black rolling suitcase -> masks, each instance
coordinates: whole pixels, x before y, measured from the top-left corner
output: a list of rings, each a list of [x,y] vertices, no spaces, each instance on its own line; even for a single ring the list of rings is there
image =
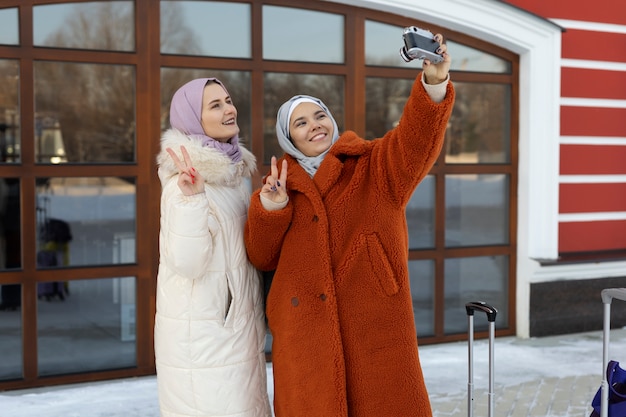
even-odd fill
[[[603,338],[602,379],[601,386],[595,395],[592,401],[592,410],[591,417],[621,417],[626,416],[626,370],[622,369],[617,361],[609,360],[609,353],[611,308],[611,304],[613,297],[626,302],[626,288],[608,288],[601,291],[601,297],[604,305],[603,312]]]
[[[497,309],[482,301],[476,302],[470,302],[466,304],[466,311],[468,318],[468,417],[473,417],[473,354],[474,332],[474,311],[478,310],[486,313],[489,324],[489,366],[488,417],[494,417],[494,354],[495,332],[495,321],[497,313]]]

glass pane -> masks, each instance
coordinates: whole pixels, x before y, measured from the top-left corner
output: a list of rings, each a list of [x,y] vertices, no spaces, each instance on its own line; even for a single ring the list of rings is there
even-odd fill
[[[0,59],[0,100],[0,163],[20,163],[20,128],[19,105],[19,63],[15,60],[6,60]]]
[[[0,270],[20,269],[22,267],[21,260],[21,209],[20,180],[16,178],[0,178]],[[19,297],[15,299],[19,302]]]
[[[279,60],[332,63],[344,63],[344,19],[342,15],[308,10],[265,5],[263,9],[263,58],[267,60]]]
[[[136,321],[135,310],[136,305],[135,278],[130,277],[120,278],[80,280],[38,283],[37,315],[39,376],[43,376],[124,368],[136,366],[135,325]],[[62,298],[57,295],[64,294]]]
[[[110,177],[87,177],[83,178],[37,178],[37,209],[38,267],[43,268],[72,266],[126,264],[136,263],[136,187],[134,178]]]
[[[428,175],[422,181],[414,192],[406,208],[406,214],[409,238],[409,249],[413,250],[416,249],[433,248],[435,243],[435,180],[434,176]]]
[[[134,28],[134,1],[102,1],[99,2],[73,3],[33,6],[33,41],[35,46],[55,47],[98,50],[133,51],[135,47]]]
[[[302,94],[314,96],[322,100],[330,110],[337,123],[340,134],[343,130],[344,122],[344,78],[340,76],[304,74],[266,73],[264,80],[265,91],[264,96],[264,164],[269,165],[272,155],[279,156],[284,154],[277,142],[275,129],[277,112],[281,105],[295,95]]]
[[[244,145],[247,149],[251,150],[251,111],[250,107],[251,87],[250,72],[217,70],[199,69],[161,68],[161,130],[164,131],[170,128],[169,117],[170,103],[175,91],[187,82],[197,78],[206,78],[213,77],[217,78],[224,83],[237,109],[237,120],[240,130],[240,143]]]
[[[449,53],[452,58],[451,70],[460,71],[494,73],[511,73],[511,62],[477,49],[452,41],[446,41]]]
[[[179,1],[161,1],[161,52],[170,54],[195,55],[240,58],[251,58],[251,12],[249,4],[219,2]]]
[[[0,9],[0,44],[9,45],[19,45],[19,16],[17,8],[6,8],[4,9]]]
[[[399,51],[405,45],[402,36],[404,27],[391,25],[373,21],[365,21],[365,60],[367,65],[404,67],[408,66],[422,68],[422,60],[414,60],[407,63],[400,57]],[[511,63],[498,57],[479,50],[453,41],[445,40],[452,59],[451,70],[494,73],[511,73]],[[422,29],[431,30],[425,25]],[[446,34],[443,33],[445,39]]]
[[[23,375],[22,368],[22,331],[21,312],[19,307],[21,304],[21,286],[18,284],[2,284],[0,287],[0,335],[0,352],[2,352],[2,359],[0,362],[0,380],[21,379]]]
[[[509,236],[508,230],[509,224],[509,176],[504,174],[484,175],[468,174],[464,175],[446,175],[445,182],[446,213],[445,242],[446,247],[471,246],[508,244]]]
[[[414,60],[407,63],[400,57],[400,49],[404,46],[403,35],[404,27],[391,25],[369,20],[365,21],[365,61],[366,65],[381,66],[411,67],[421,68],[423,60]]]
[[[449,164],[510,163],[511,91],[511,86],[502,84],[468,83],[459,82],[455,83],[456,95],[455,103],[447,132],[445,148],[445,162]]]
[[[465,308],[466,302],[483,301],[495,307],[498,311],[496,318],[496,327],[501,329],[507,327],[509,313],[508,308],[508,268],[509,260],[507,256],[484,256],[486,257],[451,258],[444,260],[445,292],[444,331],[446,335],[467,332],[467,314]],[[488,325],[486,314],[475,314],[474,324],[475,330],[487,331]]]
[[[54,62],[35,62],[35,132],[37,163],[131,163],[135,161],[135,67],[120,65],[83,64]]]
[[[396,126],[402,114],[403,110],[412,88],[414,80],[408,80],[384,78],[366,78],[366,139],[372,139],[381,137],[391,129]]]
[[[435,274],[434,267],[434,262],[430,260],[421,260],[417,261],[409,261],[408,265],[415,323],[418,337],[434,335],[434,322],[435,324],[434,302],[435,296],[434,291],[434,278]]]

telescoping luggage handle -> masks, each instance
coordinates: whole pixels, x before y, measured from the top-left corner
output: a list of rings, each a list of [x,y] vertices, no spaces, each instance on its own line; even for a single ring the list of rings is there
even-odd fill
[[[613,297],[626,302],[626,288],[608,288],[601,291],[601,297],[604,305],[603,324],[603,365],[602,372],[603,378],[601,384],[601,410],[600,417],[608,417],[608,383],[606,371],[608,365],[609,347],[610,320],[611,312],[611,304]]]
[[[473,323],[474,311],[478,310],[486,313],[489,324],[489,388],[488,397],[489,401],[488,412],[488,417],[493,417],[494,413],[494,350],[495,328],[495,323],[497,312],[496,308],[482,301],[470,302],[466,304],[466,310],[468,317],[468,361],[469,365],[468,372],[468,417],[473,417],[473,356],[474,328]]]

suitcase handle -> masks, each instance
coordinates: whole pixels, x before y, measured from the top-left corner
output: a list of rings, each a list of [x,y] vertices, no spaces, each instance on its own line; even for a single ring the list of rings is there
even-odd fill
[[[610,304],[613,298],[620,299],[618,300],[626,301],[626,288],[609,288],[601,290],[601,294],[602,300],[604,304]]]
[[[482,301],[478,301],[476,302],[470,302],[466,304],[466,311],[468,316],[474,315],[474,310],[479,310],[485,312],[487,315],[487,320],[490,322],[495,322],[497,313],[497,309],[494,307]],[[626,289],[624,289],[624,297],[626,297]]]

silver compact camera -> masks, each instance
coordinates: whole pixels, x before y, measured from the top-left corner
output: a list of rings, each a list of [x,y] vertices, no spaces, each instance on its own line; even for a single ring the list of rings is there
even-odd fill
[[[429,31],[413,26],[405,28],[403,32],[404,47],[400,48],[400,55],[405,62],[409,62],[413,60],[427,59],[436,64],[443,61],[443,57],[435,52],[441,46],[438,42],[434,40],[434,35]]]

